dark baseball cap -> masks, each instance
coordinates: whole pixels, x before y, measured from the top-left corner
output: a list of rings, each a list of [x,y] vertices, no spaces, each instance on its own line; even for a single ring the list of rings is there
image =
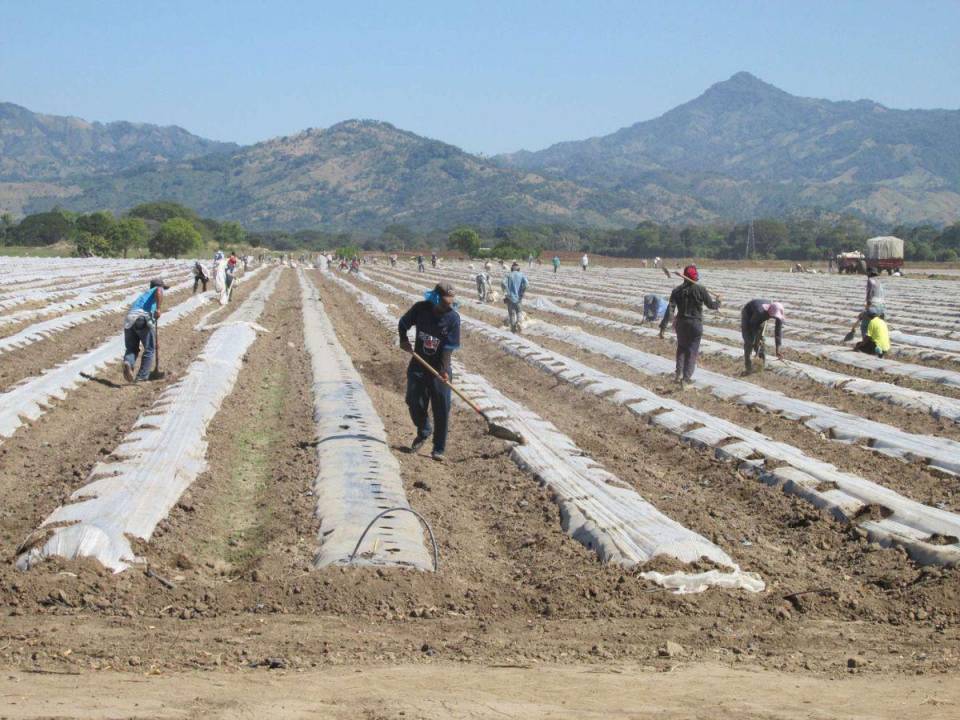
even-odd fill
[[[170,286],[165,283],[164,279],[160,278],[155,278],[150,281],[150,288],[155,288],[159,287],[165,289],[169,289]]]

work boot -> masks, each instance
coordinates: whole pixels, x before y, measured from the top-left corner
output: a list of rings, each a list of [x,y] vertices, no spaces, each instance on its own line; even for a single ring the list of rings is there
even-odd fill
[[[435,461],[443,463],[445,459],[444,454],[445,453],[434,450],[431,454],[431,458]]]
[[[411,452],[416,453],[425,443],[429,437],[429,435],[423,436],[418,435],[411,444],[410,447]]]
[[[125,361],[123,363],[123,373],[124,379],[128,382],[134,382],[134,371],[132,365],[131,365]]]

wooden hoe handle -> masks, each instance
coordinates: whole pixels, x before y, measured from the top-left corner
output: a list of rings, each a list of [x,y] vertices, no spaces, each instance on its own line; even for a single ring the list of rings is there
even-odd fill
[[[467,397],[456,387],[447,380],[443,378],[441,374],[414,351],[412,349],[410,353],[416,361],[442,382],[454,392],[476,412],[481,415],[483,415],[482,411],[478,408],[474,402]]]

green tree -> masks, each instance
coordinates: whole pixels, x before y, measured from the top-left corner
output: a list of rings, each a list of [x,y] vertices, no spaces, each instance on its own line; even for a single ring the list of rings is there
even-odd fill
[[[386,227],[381,234],[381,239],[385,247],[390,248],[398,248],[402,250],[412,245],[416,236],[412,229],[403,224],[391,224]]]
[[[448,246],[460,250],[470,257],[476,257],[480,249],[480,239],[478,233],[471,228],[463,227],[455,230],[448,236]]]
[[[127,217],[116,222],[107,235],[112,251],[116,254],[122,254],[126,258],[130,249],[142,247],[146,245],[148,237],[148,228],[144,221],[136,217]]]
[[[10,235],[12,228],[16,225],[13,216],[9,213],[3,213],[0,217],[0,245],[6,244],[7,237]]]
[[[111,245],[107,238],[101,235],[94,234],[84,230],[82,230],[76,233],[75,244],[76,254],[81,257],[89,257],[93,256],[106,257],[111,255]]]
[[[214,234],[214,238],[221,248],[226,248],[233,249],[245,241],[246,233],[240,223],[232,221],[228,221],[220,224]]]
[[[112,230],[116,224],[116,220],[111,213],[104,211],[99,211],[86,215],[82,215],[76,218],[75,222],[75,226],[78,231],[84,232],[105,238],[109,237]]]
[[[172,257],[177,258],[197,248],[201,242],[201,235],[191,222],[185,218],[175,217],[164,222],[150,240],[149,248],[152,253],[165,257]]]
[[[184,218],[192,221],[199,221],[199,217],[195,211],[177,203],[164,201],[158,202],[145,203],[135,207],[128,212],[129,216],[142,218],[146,220],[152,220],[161,223],[173,218]]]
[[[9,231],[8,235],[14,241],[7,244],[31,246],[40,246],[51,245],[63,240],[68,240],[73,238],[75,231],[74,224],[70,216],[58,209],[53,211],[35,214],[26,217],[14,228]]]

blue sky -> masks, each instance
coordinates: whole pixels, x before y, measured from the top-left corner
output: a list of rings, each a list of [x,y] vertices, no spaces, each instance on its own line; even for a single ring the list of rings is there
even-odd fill
[[[533,2],[287,2],[218,2],[0,0],[0,98],[40,112],[75,115],[92,120],[127,120],[179,125],[205,137],[249,143],[357,117],[373,118],[477,152],[493,153],[545,147],[555,142],[601,135],[662,113],[743,69],[793,94],[834,99],[873,99],[894,108],[960,108],[960,0],[807,1]]]

